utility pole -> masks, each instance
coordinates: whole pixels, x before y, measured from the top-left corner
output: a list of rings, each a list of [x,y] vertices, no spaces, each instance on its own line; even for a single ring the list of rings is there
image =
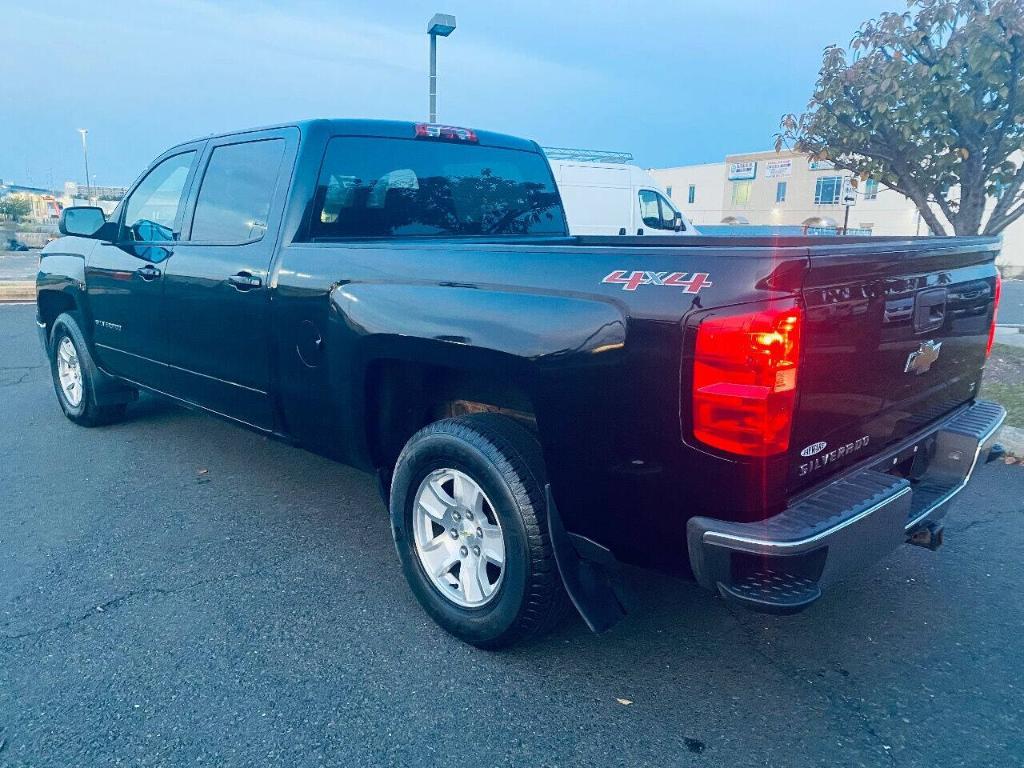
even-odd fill
[[[436,51],[436,36],[448,37],[456,27],[456,21],[454,15],[437,13],[428,22],[428,34],[430,38],[429,100],[429,122],[433,123],[437,121],[436,98],[437,94]]]
[[[81,135],[85,168],[87,195],[87,200],[91,199],[92,195],[91,177],[90,177],[88,160],[87,143],[87,139],[88,129],[78,129],[78,131]]]

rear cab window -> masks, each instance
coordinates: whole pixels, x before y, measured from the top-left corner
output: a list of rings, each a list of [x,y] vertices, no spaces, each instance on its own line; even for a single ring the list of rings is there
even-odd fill
[[[318,182],[309,233],[312,240],[441,236],[565,235],[567,229],[559,195],[545,157],[535,152],[465,143],[408,139],[364,137],[334,137],[328,144]]]

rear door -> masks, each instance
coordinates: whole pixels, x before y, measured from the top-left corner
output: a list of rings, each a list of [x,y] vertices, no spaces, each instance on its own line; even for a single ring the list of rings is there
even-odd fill
[[[273,421],[269,392],[270,378],[268,313],[270,268],[298,141],[298,129],[290,128],[220,138],[209,141],[188,208],[190,223],[164,271],[163,321],[167,334],[172,394],[258,427],[272,429]]]
[[[916,432],[976,396],[981,378],[993,309],[996,272],[993,261],[998,245],[994,238],[931,238],[914,241],[881,241],[813,247],[803,293],[806,309],[798,403],[791,448],[791,488],[805,487]]]

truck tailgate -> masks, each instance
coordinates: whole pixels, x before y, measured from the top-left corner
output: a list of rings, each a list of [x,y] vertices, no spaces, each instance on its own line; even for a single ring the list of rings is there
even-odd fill
[[[998,247],[998,240],[978,237],[886,242],[883,251],[870,242],[812,246],[802,293],[806,311],[798,400],[790,446],[789,493],[802,490],[914,433],[976,396],[980,383],[993,314],[997,273],[993,263]]]

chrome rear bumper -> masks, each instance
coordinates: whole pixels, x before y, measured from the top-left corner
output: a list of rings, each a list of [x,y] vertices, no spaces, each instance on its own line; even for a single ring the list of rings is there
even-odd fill
[[[776,516],[752,523],[739,523],[704,517],[691,518],[687,527],[687,545],[694,575],[700,584],[757,610],[785,613],[798,611],[814,602],[828,584],[875,561],[904,542],[919,529],[943,518],[956,495],[967,485],[977,464],[989,453],[1005,417],[1005,409],[997,404],[980,400],[920,435],[921,440],[934,437],[934,453],[922,478],[914,481],[888,473],[894,460],[892,452],[884,455],[871,465],[839,477],[801,499]]]

